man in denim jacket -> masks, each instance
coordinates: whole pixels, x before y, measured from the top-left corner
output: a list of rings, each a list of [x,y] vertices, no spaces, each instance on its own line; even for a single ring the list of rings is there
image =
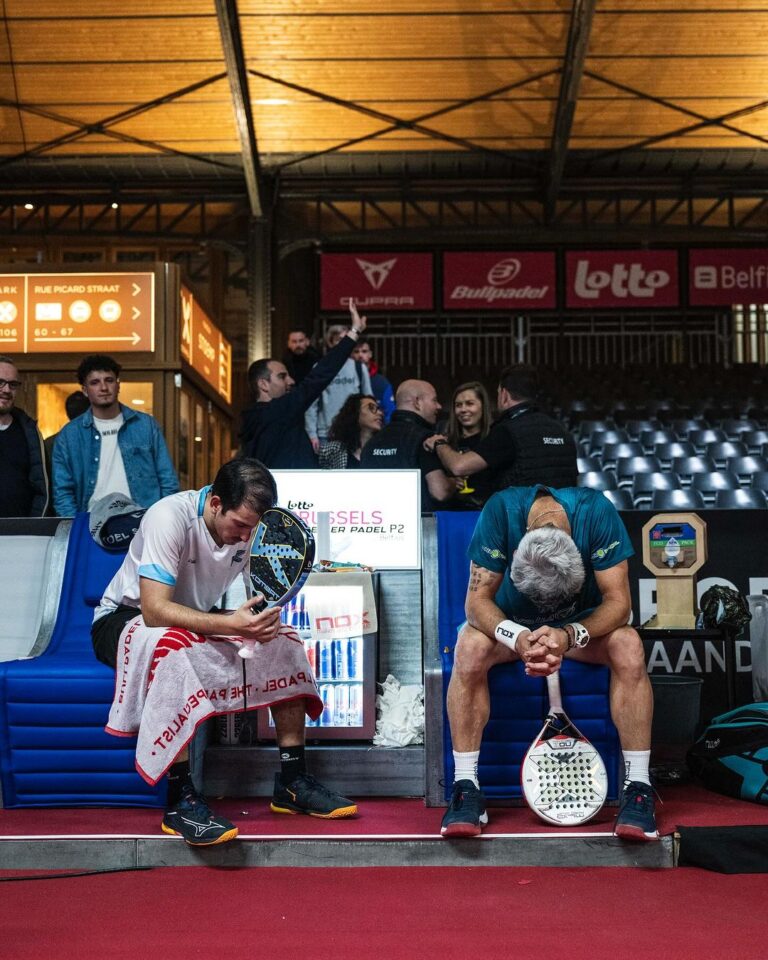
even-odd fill
[[[142,507],[148,507],[160,499],[178,491],[180,486],[163,436],[155,418],[118,403],[120,366],[109,356],[92,355],[85,358],[78,367],[77,377],[90,404],[89,410],[66,425],[59,433],[53,450],[53,486],[55,511],[60,516],[72,516],[76,513],[90,510],[92,504],[107,494],[123,493]]]

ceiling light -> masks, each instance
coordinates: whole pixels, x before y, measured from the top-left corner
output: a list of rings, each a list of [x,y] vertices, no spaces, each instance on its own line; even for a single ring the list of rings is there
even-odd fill
[[[145,405],[145,400],[143,399],[134,399],[131,401],[133,405],[139,405],[137,406]]]
[[[29,210],[33,210],[34,208],[34,204],[30,202],[26,202],[24,205],[24,209]]]
[[[270,106],[287,105],[291,103],[291,101],[286,99],[276,98],[261,98],[254,101],[259,105],[268,105]]]
[[[112,209],[118,209],[119,205],[117,201],[113,201],[111,204]]]

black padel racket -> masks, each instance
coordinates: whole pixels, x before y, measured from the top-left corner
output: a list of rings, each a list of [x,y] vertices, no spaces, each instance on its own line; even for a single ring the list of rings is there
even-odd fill
[[[607,773],[601,757],[597,750],[569,719],[562,706],[559,678],[559,672],[547,677],[549,709],[544,725],[526,754],[521,769],[521,780],[524,796],[531,809],[541,818],[549,823],[564,826],[573,826],[589,821],[602,807],[607,797]]]
[[[289,511],[276,507],[265,511],[251,538],[249,569],[246,580],[249,598],[260,592],[266,600],[261,609],[272,606],[283,606],[300,591],[311,570],[315,553],[315,541],[312,532],[302,520]],[[240,656],[247,659],[253,657],[253,644],[244,644],[239,651]]]

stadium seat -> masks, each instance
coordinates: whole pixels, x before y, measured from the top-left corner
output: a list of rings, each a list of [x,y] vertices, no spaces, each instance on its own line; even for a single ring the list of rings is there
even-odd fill
[[[640,439],[644,432],[661,429],[661,421],[655,418],[646,418],[642,419],[629,419],[624,423],[624,427],[632,440]]]
[[[768,470],[768,460],[764,456],[750,455],[729,458],[726,462],[726,468],[736,474],[742,486],[750,486],[750,476],[756,473]]]
[[[742,439],[741,434],[746,433],[757,429],[757,423],[749,419],[743,418],[741,419],[728,419],[721,421],[720,427],[725,433],[728,439],[737,440]]]
[[[678,439],[674,431],[670,428],[661,428],[653,430],[646,430],[640,435],[639,439],[643,446],[646,453],[653,453],[655,445],[673,442]]]
[[[640,456],[644,455],[644,449],[639,441],[628,441],[630,442],[611,443],[604,446],[601,453],[604,469],[613,467],[619,459]]]
[[[602,470],[602,459],[597,455],[585,456],[587,455],[577,456],[577,469],[579,473],[584,473],[590,471],[598,471]]]
[[[659,459],[663,469],[668,469],[675,458],[680,458],[696,455],[696,449],[690,441],[677,441],[658,443],[648,452],[653,454]]]
[[[592,433],[597,431],[615,429],[616,425],[610,417],[606,419],[584,419],[577,423],[574,428],[579,441],[588,440]]]
[[[661,472],[661,464],[657,457],[650,455],[642,455],[623,458],[617,461],[615,468],[615,472],[619,487],[630,487],[635,476],[640,473],[648,473]]]
[[[702,495],[706,504],[711,506],[715,501],[717,493],[724,490],[734,490],[739,488],[739,478],[735,473],[726,470],[712,473],[698,473],[693,475],[690,489],[699,491]]]
[[[728,440],[722,442],[712,443],[708,443],[705,449],[705,454],[713,459],[718,467],[724,467],[727,460],[737,457],[741,457],[746,456],[748,452],[745,444],[741,442]]]
[[[768,443],[768,429],[756,429],[741,434],[739,438],[747,447],[748,454],[760,454],[764,452],[764,448]]]
[[[753,489],[740,489],[733,490],[724,490],[717,493],[715,501],[715,507],[725,509],[765,509],[768,505],[764,491]]]
[[[701,428],[690,431],[687,438],[696,448],[697,453],[702,454],[704,453],[708,444],[720,442],[725,442],[727,438],[724,432],[718,428]]]
[[[676,438],[682,440],[691,439],[690,434],[694,432],[708,429],[710,425],[708,421],[702,419],[688,418],[673,419],[670,423],[670,428],[676,433]]]
[[[693,510],[705,508],[705,502],[702,495],[699,491],[691,489],[679,489],[675,490],[658,490],[653,493],[651,503],[651,510],[658,511]],[[723,491],[727,493],[732,493],[737,491]]]
[[[580,473],[577,478],[577,486],[600,490],[616,489],[617,485],[615,474],[610,471],[593,470],[584,473]]]
[[[613,503],[617,510],[633,510],[634,504],[631,493],[628,489],[605,489],[601,492]]]
[[[653,492],[657,490],[665,490],[678,489],[680,485],[678,476],[670,472],[654,472],[650,473],[637,473],[633,480],[631,490],[635,508],[643,508],[650,505]]]
[[[712,457],[697,455],[673,459],[671,466],[671,471],[678,474],[683,488],[690,485],[693,474],[698,473],[710,473],[716,471],[716,464]]]
[[[750,475],[750,488],[760,490],[764,492],[768,492],[768,469],[763,469]]]
[[[610,429],[593,431],[589,438],[584,445],[585,452],[591,455],[594,454],[601,455],[606,445],[626,442],[630,439],[627,431],[623,429],[614,428]]]

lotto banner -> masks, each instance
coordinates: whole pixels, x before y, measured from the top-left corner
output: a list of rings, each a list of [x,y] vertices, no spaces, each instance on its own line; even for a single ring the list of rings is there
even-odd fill
[[[388,311],[431,310],[434,304],[433,289],[433,261],[430,253],[361,253],[357,254],[321,254],[321,309],[336,312],[347,309],[350,299],[354,299],[361,312],[380,310]]]
[[[552,309],[556,307],[556,269],[554,252],[497,252],[467,252],[445,253],[443,259],[443,305],[447,310],[511,310]]]
[[[566,304],[567,308],[594,309],[623,307],[628,308],[644,308],[677,307],[679,303],[678,254],[677,250],[601,250],[597,251],[570,251],[566,253]]]
[[[768,303],[768,257],[765,249],[695,249],[689,251],[689,301],[691,306],[730,306],[734,304]]]

